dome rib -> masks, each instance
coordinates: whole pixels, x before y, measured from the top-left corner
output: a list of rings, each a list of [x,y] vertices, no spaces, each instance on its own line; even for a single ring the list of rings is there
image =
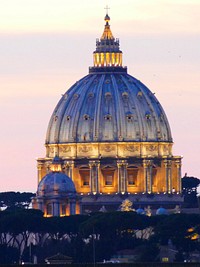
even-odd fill
[[[105,76],[104,74],[102,75],[101,76],[99,80],[100,81],[97,87],[97,93],[95,109],[94,118],[94,135],[93,137],[95,141],[99,139],[99,136],[101,132],[100,121],[101,105],[102,100],[102,96],[103,90],[102,91],[103,86],[104,78],[105,80]]]
[[[118,86],[115,79],[113,75],[111,75],[111,79],[113,84],[113,94],[115,97],[115,110],[117,110],[120,112],[116,112],[117,126],[117,139],[121,141],[122,141],[122,128],[123,130],[122,124],[124,120],[123,121],[122,114],[122,110],[121,106],[122,108],[121,98],[119,96],[119,90],[115,90],[119,87]]]
[[[137,130],[135,129],[135,137],[136,141],[138,141],[142,140],[142,136],[144,135],[144,126],[142,122],[144,121],[141,119],[141,115],[139,107],[137,103],[137,98],[136,93],[139,91],[137,90],[137,92],[133,92],[133,88],[130,86],[130,82],[126,81],[128,80],[122,75],[122,79],[124,83],[125,83],[129,93],[129,97],[131,101],[135,104],[133,106],[135,107],[135,111],[137,114]],[[137,136],[137,131],[138,129],[139,135],[137,139]],[[130,77],[132,78],[131,75]],[[135,88],[137,89],[137,87]],[[134,127],[136,128],[136,126]]]

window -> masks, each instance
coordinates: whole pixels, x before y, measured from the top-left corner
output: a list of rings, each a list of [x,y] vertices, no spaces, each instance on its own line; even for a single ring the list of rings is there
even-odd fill
[[[81,179],[81,186],[86,187],[88,187],[90,184],[90,170],[87,166],[85,167],[81,167],[79,170],[80,175]]]
[[[48,203],[50,204],[47,204],[47,216],[51,216],[52,214],[52,204]]]
[[[145,116],[147,120],[150,120],[151,116],[151,114],[150,113],[146,113],[146,115]]]
[[[113,176],[111,175],[107,175],[105,178],[105,185],[107,186],[111,186],[113,183]]]
[[[66,205],[64,204],[62,204],[61,209],[61,215],[66,215]]]
[[[126,100],[124,101],[128,100],[129,96],[127,92],[123,92],[122,95],[123,100]]]
[[[115,168],[114,168],[111,166],[107,166],[102,169],[102,173],[104,178],[104,185],[107,186],[113,186],[114,182],[114,178]]]
[[[134,175],[130,174],[128,176],[128,184],[130,185],[134,185],[135,183]]]
[[[138,168],[133,166],[134,167],[128,167],[127,170],[128,181],[128,185],[133,186],[137,184],[137,178],[138,172]]]
[[[84,176],[82,180],[83,182],[83,186],[89,186],[89,181],[90,177],[86,175],[87,176]]]
[[[105,98],[109,100],[113,97],[112,96],[110,92],[106,92],[105,94]]]
[[[105,120],[110,121],[112,117],[110,114],[106,114],[104,117]]]
[[[83,117],[84,120],[89,120],[90,119],[89,115],[85,114]]]
[[[129,113],[126,115],[126,117],[128,122],[132,122],[133,120],[133,114]]]

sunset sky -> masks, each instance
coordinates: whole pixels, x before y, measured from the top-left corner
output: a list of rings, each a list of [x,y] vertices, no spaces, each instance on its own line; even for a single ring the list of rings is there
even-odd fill
[[[182,173],[200,178],[200,166],[199,162],[200,140],[200,24],[199,20],[200,8],[200,0],[73,0],[0,0],[0,100],[1,128],[0,132],[1,148],[0,165],[1,169],[0,182],[0,191],[30,191],[35,192],[37,188],[37,177],[36,158],[45,156],[44,144],[46,131],[51,114],[60,97],[71,85],[84,76],[88,74],[88,67],[92,65],[92,53],[95,49],[96,38],[101,36],[104,26],[105,6],[109,5],[110,24],[114,37],[120,38],[120,46],[123,53],[123,64],[128,66],[128,73],[143,82],[151,91],[155,93],[166,113],[170,123],[174,142],[173,155],[183,155],[183,162]]]

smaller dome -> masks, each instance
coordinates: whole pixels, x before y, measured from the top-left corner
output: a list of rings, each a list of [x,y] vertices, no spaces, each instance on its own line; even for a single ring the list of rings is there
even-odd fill
[[[168,211],[164,208],[160,207],[158,210],[157,208],[156,215],[168,215]]]
[[[137,214],[144,215],[146,214],[144,210],[145,209],[140,208],[139,207],[136,211]]]
[[[44,194],[59,193],[59,194],[62,193],[71,195],[72,194],[76,194],[76,191],[75,186],[72,180],[68,176],[61,172],[52,172],[43,177],[38,186],[37,194],[40,195]]]
[[[107,13],[104,20],[107,22],[110,21],[110,18],[108,14]]]

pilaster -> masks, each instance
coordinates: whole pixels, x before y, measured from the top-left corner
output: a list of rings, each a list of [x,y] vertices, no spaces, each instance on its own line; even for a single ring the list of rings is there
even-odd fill
[[[152,169],[153,161],[148,159],[143,159],[144,176],[144,192],[147,193],[151,194],[152,192]]]
[[[165,161],[164,159],[165,173],[165,180],[166,188],[166,192],[170,194],[172,193],[172,170],[171,172],[172,168],[172,161],[167,159]]]
[[[179,160],[178,158],[175,162],[175,165],[177,169],[177,192],[182,192],[182,189],[181,176],[182,178],[181,173],[181,165],[182,167],[181,161],[181,157]]]

